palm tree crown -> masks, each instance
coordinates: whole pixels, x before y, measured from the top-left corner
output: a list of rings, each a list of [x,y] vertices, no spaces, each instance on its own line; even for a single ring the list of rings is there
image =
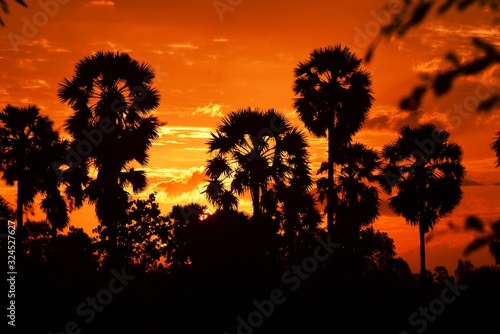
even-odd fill
[[[463,153],[461,148],[458,144],[448,141],[450,136],[448,132],[431,124],[424,124],[413,127],[405,126],[400,129],[398,139],[391,143],[384,146],[382,154],[385,161],[379,181],[383,190],[390,194],[395,190],[397,194],[389,198],[389,206],[396,213],[403,216],[410,225],[419,225],[421,248],[421,274],[425,276],[425,254],[424,235],[437,223],[440,218],[451,214],[461,201],[463,194],[461,187],[465,174],[465,169],[462,164]]]
[[[262,209],[262,196],[267,193],[271,184],[292,186],[306,194],[312,185],[312,181],[308,164],[307,144],[304,133],[293,127],[284,116],[272,109],[266,111],[254,110],[248,108],[236,111],[223,118],[212,137],[207,143],[209,147],[209,153],[213,156],[207,163],[206,175],[210,178],[211,185],[208,189],[217,190],[207,192],[207,197],[214,204],[220,196],[227,196],[227,192],[240,195],[248,190],[252,199],[254,215],[260,214]],[[226,189],[229,183],[230,190]]]
[[[310,57],[307,61],[299,63],[295,70],[295,80],[293,88],[295,95],[294,105],[297,110],[299,117],[312,134],[318,137],[328,137],[328,190],[327,197],[328,229],[333,228],[335,200],[334,190],[335,186],[335,152],[340,150],[344,146],[351,141],[352,136],[360,129],[374,100],[371,94],[371,79],[368,72],[360,68],[361,61],[346,47],[337,46],[316,49],[311,52]]]
[[[18,238],[23,241],[23,214],[24,206],[32,204],[36,195],[47,190],[47,176],[46,171],[51,162],[44,159],[51,154],[55,145],[60,141],[58,133],[53,130],[53,121],[47,116],[40,114],[40,109],[34,105],[29,105],[25,107],[18,107],[8,104],[0,113],[0,169],[2,173],[2,180],[8,185],[14,185],[17,181],[17,206],[16,211],[18,231]]]
[[[71,169],[83,168],[87,172],[91,167],[97,171],[96,177],[91,180],[84,191],[88,199],[96,204],[96,214],[109,233],[110,247],[116,246],[116,228],[118,220],[124,218],[128,200],[128,194],[123,188],[130,185],[135,193],[142,190],[147,186],[145,174],[130,167],[133,162],[143,166],[148,164],[148,150],[158,136],[159,120],[150,114],[159,104],[159,93],[152,85],[152,81],[155,76],[152,68],[147,64],[138,62],[125,53],[99,52],[89,57],[86,57],[77,63],[74,76],[70,79],[65,79],[59,88],[58,95],[61,101],[68,104],[74,112],[66,122],[66,130],[72,136],[71,150],[80,154],[71,160]],[[83,151],[82,146],[85,142],[93,145]]]

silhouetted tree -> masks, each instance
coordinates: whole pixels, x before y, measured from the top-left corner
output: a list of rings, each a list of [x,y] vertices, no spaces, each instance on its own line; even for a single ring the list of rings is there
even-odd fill
[[[316,246],[315,239],[321,235],[323,231],[320,226],[322,220],[322,216],[316,207],[317,201],[312,193],[304,193],[302,189],[295,189],[293,185],[288,186],[281,184],[277,184],[265,193],[262,200],[263,212],[272,219],[266,223],[270,224],[267,232],[270,238],[267,243],[271,245],[278,243],[280,248],[280,254],[275,255],[281,257],[288,263],[295,263],[311,252],[311,248]],[[279,238],[272,238],[270,234],[278,234]]]
[[[165,261],[165,255],[166,245],[169,234],[168,217],[162,215],[154,194],[150,194],[147,200],[136,199],[129,202],[124,219],[120,220],[118,226],[118,252],[124,263],[134,267],[141,272],[157,270],[163,268]],[[101,238],[103,226],[98,226],[94,231],[99,234],[96,240],[96,246],[101,257],[109,251],[110,247],[105,243],[109,241]]]
[[[461,282],[469,275],[477,270],[475,266],[468,260],[463,260],[459,259],[457,264],[457,268],[455,270],[455,274],[459,282]]]
[[[60,167],[53,164],[54,161],[61,160],[65,157],[68,147],[68,142],[60,140],[59,135],[43,150],[39,150],[34,153],[34,160],[38,163],[33,166],[31,172],[37,175],[41,181],[42,185],[40,192],[43,196],[40,207],[45,214],[47,222],[51,225],[51,233],[54,243],[58,232],[69,226],[70,221],[69,212],[71,208],[80,207],[84,203],[78,199],[78,194],[73,194],[66,188],[66,196],[61,192],[62,187],[68,185],[60,176],[63,172]],[[68,201],[78,205],[72,205],[68,206]]]
[[[361,127],[372,104],[373,98],[371,94],[371,79],[368,72],[360,68],[361,61],[346,47],[337,46],[316,49],[311,52],[310,57],[307,61],[299,63],[295,69],[295,80],[293,88],[295,95],[294,105],[301,120],[313,135],[319,137],[328,137],[328,158],[327,217],[327,227],[330,232],[333,226],[336,202],[335,195],[335,174],[336,152],[340,151],[343,146],[350,142],[351,138]]]
[[[16,208],[18,251],[22,255],[22,244],[24,239],[23,230],[23,213],[25,206],[33,205],[36,194],[47,191],[46,174],[41,173],[41,169],[50,169],[46,161],[40,161],[40,157],[49,154],[55,144],[59,142],[59,134],[53,130],[53,123],[48,116],[41,115],[38,107],[34,105],[29,105],[25,107],[16,107],[8,104],[0,113],[0,170],[2,174],[2,179],[6,184],[11,186],[17,183],[17,204]]]
[[[205,211],[206,207],[202,205],[194,203],[186,205],[175,205],[172,209],[168,216],[168,234],[165,242],[166,248],[167,265],[172,272],[182,268],[192,263],[192,258],[196,240],[196,236],[199,231],[199,225]]]
[[[148,164],[148,150],[154,139],[158,137],[159,120],[150,114],[159,105],[159,95],[156,89],[152,87],[152,81],[155,76],[152,68],[147,64],[138,62],[125,53],[98,52],[92,56],[86,57],[77,63],[74,76],[70,79],[65,79],[59,88],[58,95],[61,101],[67,104],[75,111],[66,122],[66,130],[72,136],[71,150],[72,154],[71,168],[96,169],[97,175],[89,183],[85,189],[86,196],[96,207],[96,213],[102,226],[102,238],[109,238],[110,251],[109,256],[114,258],[113,248],[117,248],[117,225],[120,219],[124,219],[128,201],[128,193],[124,188],[129,185],[135,193],[145,189],[147,183],[145,173],[130,167],[130,163],[137,163],[143,166]]]
[[[260,216],[262,212],[262,197],[273,184],[292,186],[298,192],[307,193],[312,185],[312,181],[308,164],[307,143],[304,134],[290,124],[283,115],[271,109],[264,112],[248,108],[236,111],[223,118],[212,137],[207,143],[209,147],[209,152],[213,157],[207,161],[206,175],[211,179],[207,190],[207,197],[210,202],[217,204],[221,195],[225,196],[228,191],[239,195],[248,191],[251,195],[254,216]],[[226,183],[230,183],[230,189],[225,188]]]
[[[26,238],[25,242],[26,248],[26,254],[27,260],[30,265],[30,268],[43,268],[46,264],[50,256],[52,250],[51,243],[52,240],[51,235],[51,229],[49,224],[45,221],[32,221],[28,220],[26,223]]]
[[[352,243],[359,239],[359,233],[362,228],[367,226],[374,222],[379,215],[379,208],[380,204],[378,190],[375,184],[377,177],[377,173],[381,163],[378,153],[374,150],[368,148],[364,145],[359,143],[350,143],[338,152],[337,164],[339,168],[337,184],[335,188],[336,196],[338,200],[336,211],[336,220],[333,230],[335,231],[334,235],[343,246],[351,247]],[[317,181],[320,200],[324,200],[326,196],[328,188],[328,179],[322,178]],[[328,169],[328,165],[323,163],[318,173]]]
[[[397,258],[393,239],[389,237],[387,233],[376,230],[371,227],[366,227],[358,232],[358,239],[351,241],[350,246],[353,247],[353,253],[356,258],[361,258],[362,262],[361,265],[362,273],[379,272],[383,272],[387,273],[392,272],[402,276],[411,276],[411,271],[407,263],[400,258]],[[355,263],[350,263],[352,267]]]
[[[448,274],[448,271],[446,267],[442,266],[437,266],[434,268],[434,272],[433,274],[434,280],[437,284],[442,285],[446,282],[444,281],[448,281],[452,282],[454,278]]]
[[[465,174],[465,169],[462,164],[463,153],[461,147],[455,143],[449,141],[449,133],[431,124],[423,124],[415,127],[405,126],[400,129],[397,140],[383,147],[382,155],[385,160],[382,169],[380,184],[383,190],[390,194],[396,190],[397,194],[389,198],[389,206],[396,213],[403,216],[410,225],[419,225],[421,269],[421,276],[423,280],[426,272],[425,259],[425,234],[438,222],[440,218],[451,214],[463,197],[461,187]]]

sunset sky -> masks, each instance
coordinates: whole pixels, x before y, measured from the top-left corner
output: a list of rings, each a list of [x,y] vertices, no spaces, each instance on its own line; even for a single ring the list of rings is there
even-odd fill
[[[301,126],[293,109],[293,70],[299,61],[306,60],[313,49],[338,44],[348,45],[358,56],[363,57],[367,47],[390,14],[377,15],[376,11],[382,7],[384,0],[318,1],[210,0],[163,1],[144,0],[140,1],[40,0],[28,1],[27,9],[10,0],[10,15],[1,14],[7,26],[0,29],[0,106],[36,104],[53,119],[59,131],[72,110],[57,99],[58,84],[73,75],[75,63],[99,50],[128,52],[135,59],[149,63],[156,71],[155,85],[161,93],[161,103],[155,113],[165,125],[150,152],[150,163],[147,168],[149,187],[140,197],[155,192],[165,215],[173,205],[194,202],[207,204],[202,191],[204,184],[204,166],[208,157],[205,143],[222,117],[239,108],[273,108],[287,115],[297,126]],[[397,110],[398,101],[418,83],[420,74],[433,72],[448,65],[441,58],[447,51],[456,50],[464,60],[475,53],[469,39],[475,35],[500,45],[500,29],[492,23],[492,13],[471,9],[464,13],[450,13],[443,17],[433,18],[401,40],[383,41],[376,50],[373,60],[363,66],[372,74],[374,102],[367,123],[354,139],[376,149],[397,138],[395,133],[402,125],[434,122],[450,131],[452,140],[463,147],[467,176],[463,189],[466,195],[453,215],[441,220],[435,230],[446,231],[448,221],[462,226],[466,215],[477,214],[488,222],[500,218],[499,200],[500,170],[494,167],[495,155],[488,147],[500,127],[499,110],[486,114],[471,112],[474,102],[487,97],[500,83],[500,66],[458,82],[451,93],[440,99],[430,97],[424,100],[423,111],[411,115]],[[406,225],[404,219],[393,214],[387,206],[384,194],[381,217],[374,227],[388,233],[395,241],[397,253],[409,263],[413,271],[418,272],[418,228]],[[452,272],[470,235],[446,233],[427,243],[427,267],[432,270],[436,265],[446,265]],[[93,207],[87,206],[72,213],[72,224],[91,232],[97,223]],[[326,139],[308,137],[314,172],[326,157]],[[470,257],[475,265],[493,264],[493,258],[484,251]],[[0,184],[1,192],[11,204],[15,203],[16,189]],[[240,210],[250,210],[250,201],[242,200]]]

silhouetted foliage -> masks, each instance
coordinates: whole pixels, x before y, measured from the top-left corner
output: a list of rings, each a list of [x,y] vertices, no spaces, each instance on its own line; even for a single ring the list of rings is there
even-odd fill
[[[0,196],[0,219],[5,220],[9,220],[13,219],[14,215],[14,212],[7,201],[6,201],[4,197]]]
[[[91,168],[96,168],[97,176],[89,180],[85,188],[85,195],[90,202],[95,203],[96,213],[106,233],[102,238],[109,238],[109,256],[115,261],[119,261],[112,249],[117,247],[117,226],[120,220],[124,219],[129,196],[124,187],[130,186],[135,193],[145,189],[147,183],[145,173],[130,167],[130,163],[137,163],[144,167],[148,162],[148,151],[154,139],[158,137],[158,129],[161,124],[156,117],[149,114],[159,106],[159,94],[152,84],[155,75],[153,69],[147,64],[138,62],[125,53],[98,52],[92,56],[86,57],[77,63],[74,76],[70,79],[64,79],[57,93],[61,101],[68,104],[74,112],[66,122],[66,130],[72,137],[71,148],[73,153],[70,159],[70,172],[75,168],[84,170],[86,176]],[[84,153],[81,145],[85,142],[93,146]]]
[[[166,244],[166,256],[170,271],[174,271],[185,268],[188,265],[192,263],[193,250],[199,225],[206,207],[202,205],[194,203],[186,205],[175,205],[168,215],[168,234]]]
[[[454,278],[448,274],[448,271],[446,267],[442,266],[437,266],[434,268],[434,272],[432,275],[434,278],[435,283],[439,285],[443,285],[446,281],[453,281]]]
[[[417,85],[409,96],[401,100],[400,107],[405,110],[415,111],[420,108],[423,96],[429,91],[433,91],[435,96],[441,96],[450,91],[454,82],[459,78],[480,73],[486,69],[500,63],[500,51],[494,42],[490,42],[476,36],[471,39],[472,46],[480,53],[470,60],[460,61],[460,57],[453,51],[446,54],[443,58],[450,64],[450,68],[439,72],[431,76],[423,76],[424,84]],[[464,11],[475,5],[487,9],[494,15],[498,12],[500,5],[498,0],[417,0],[413,1],[398,2],[401,7],[400,12],[392,17],[390,23],[382,28],[381,37],[389,39],[393,36],[402,37],[406,35],[410,29],[416,27],[429,18],[433,11],[439,15],[443,15],[454,9],[460,11]],[[500,94],[497,92],[478,104],[477,111],[491,111],[496,107],[500,106]],[[370,47],[366,56],[366,61],[369,62],[380,39],[377,39]],[[492,21],[499,23],[499,16]],[[387,4],[388,8],[393,5],[392,1]]]
[[[361,61],[347,47],[337,46],[316,49],[312,51],[308,60],[299,63],[294,71],[295,79],[293,89],[295,94],[294,105],[301,120],[315,137],[328,137],[328,159],[327,166],[328,174],[327,197],[327,205],[325,210],[327,214],[327,227],[330,232],[333,226],[336,207],[335,190],[335,171],[336,155],[351,141],[351,137],[360,129],[374,100],[371,94],[371,79],[369,73],[360,67]]]
[[[165,267],[166,254],[166,245],[169,235],[168,217],[162,215],[154,194],[150,194],[147,200],[136,199],[129,201],[127,209],[123,219],[119,221],[117,228],[118,235],[117,242],[117,249],[123,263],[141,272],[159,270]],[[102,259],[106,262],[109,258],[107,253],[112,246],[106,244],[110,239],[104,238],[108,233],[104,230],[108,228],[100,225],[93,231],[98,234],[95,244]]]
[[[455,275],[456,275],[459,282],[463,282],[467,275],[469,275],[474,272],[476,271],[476,269],[474,265],[468,260],[463,260],[459,259],[457,264],[457,268],[455,270]]]
[[[500,219],[490,224],[488,229],[485,224],[482,220],[475,216],[471,216],[466,219],[465,225],[465,229],[476,233],[476,237],[465,249],[463,255],[467,256],[476,251],[484,247],[488,247],[489,251],[494,258],[497,265],[500,264]]]
[[[52,171],[50,158],[60,144],[59,134],[53,128],[53,121],[47,116],[40,114],[40,109],[34,105],[29,105],[25,107],[16,107],[9,104],[0,112],[0,170],[2,174],[2,179],[7,185],[12,186],[17,182],[17,202],[16,207],[17,237],[21,246],[24,238],[23,223],[23,210],[32,205],[37,194],[42,193],[46,195],[41,206],[56,228],[64,228],[68,222],[66,204],[57,187],[58,183]],[[17,251],[22,255],[22,246]]]
[[[229,190],[233,194],[241,195],[246,192],[250,193],[253,206],[253,214],[259,216],[262,212],[262,198],[273,184],[283,187],[290,187],[299,193],[304,193],[309,191],[312,185],[312,181],[308,164],[307,142],[303,133],[291,125],[289,121],[282,115],[274,110],[261,111],[248,108],[236,111],[223,118],[212,137],[207,143],[209,147],[209,153],[212,157],[207,163],[206,174],[209,178],[209,184],[206,192],[208,200],[220,208],[233,209],[235,205],[224,205],[221,201]]]
[[[358,239],[361,228],[365,227],[374,222],[379,215],[379,195],[376,186],[377,175],[381,162],[377,152],[359,143],[349,143],[336,154],[335,161],[339,169],[337,182],[335,190],[337,205],[335,216],[336,220],[332,231],[334,236],[338,242],[345,246],[350,247],[351,242]],[[317,185],[320,200],[325,200],[328,187],[328,179],[322,178],[317,181]],[[319,174],[328,168],[327,164],[323,163],[318,173]]]
[[[415,127],[405,126],[400,129],[397,140],[383,147],[382,155],[385,161],[382,167],[379,182],[383,190],[389,194],[397,191],[396,195],[389,198],[389,206],[396,213],[403,216],[409,224],[419,226],[421,266],[422,279],[426,270],[425,265],[425,235],[438,222],[440,218],[451,214],[464,195],[461,187],[465,174],[465,169],[462,165],[463,152],[460,146],[455,143],[449,141],[449,133],[431,124],[423,124]]]
[[[47,261],[50,256],[51,249],[51,229],[49,224],[45,221],[26,221],[26,238],[25,242],[26,248],[26,256],[30,267],[41,267],[46,264]]]
[[[3,13],[8,14],[9,14],[10,11],[9,6],[7,2],[7,0],[0,0],[0,7]],[[25,7],[28,7],[26,3],[22,0],[13,0],[17,3]],[[5,26],[5,25],[4,21],[3,21],[0,16],[0,25]]]

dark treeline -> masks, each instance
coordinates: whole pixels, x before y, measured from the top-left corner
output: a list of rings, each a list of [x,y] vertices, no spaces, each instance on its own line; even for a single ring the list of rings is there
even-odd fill
[[[460,204],[463,194],[461,188],[465,175],[462,149],[445,130],[433,124],[402,127],[394,141],[385,145],[381,153],[352,139],[361,129],[373,103],[370,74],[361,67],[361,60],[346,47],[336,46],[313,50],[309,58],[295,67],[294,106],[307,131],[295,126],[281,112],[248,107],[236,110],[223,117],[207,143],[206,198],[217,210],[212,215],[202,203],[178,204],[168,213],[162,213],[153,193],[146,198],[137,196],[147,188],[147,173],[131,166],[147,166],[149,159],[148,151],[164,123],[153,114],[160,103],[160,94],[154,86],[155,73],[149,65],[135,60],[125,53],[100,52],[79,61],[72,77],[61,81],[57,97],[73,111],[64,124],[66,138],[55,130],[53,121],[34,106],[6,106],[0,113],[0,168],[3,182],[18,189],[15,208],[0,197],[0,211],[4,228],[9,220],[16,222],[17,309],[15,330],[20,333],[310,333],[328,332],[351,333],[379,332],[386,333],[486,332],[498,315],[500,273],[497,267],[475,268],[470,262],[459,260],[453,274],[441,265],[429,271],[425,263],[425,235]],[[380,192],[390,194],[389,207],[419,229],[421,272],[414,275],[405,261],[396,254],[393,239],[371,226],[380,215]],[[70,223],[69,214],[86,203],[93,204],[98,221],[94,238]],[[326,138],[329,156],[318,171],[311,170],[307,135]],[[498,225],[477,245],[488,245],[492,256],[500,263]],[[41,221],[24,220],[23,213],[33,209],[37,195],[46,218]],[[246,194],[252,199],[252,214],[239,211],[239,199]],[[484,231],[482,222],[468,220],[468,225]],[[7,254],[6,243],[1,242],[2,254]]]

